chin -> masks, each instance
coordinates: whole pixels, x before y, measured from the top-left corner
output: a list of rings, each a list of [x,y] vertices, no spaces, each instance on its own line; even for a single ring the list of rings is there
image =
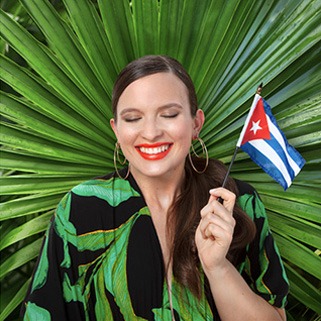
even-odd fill
[[[141,173],[138,175],[143,175],[147,177],[154,178],[164,178],[168,176],[168,178],[174,178],[177,173],[181,172],[182,169],[184,173],[184,169],[185,168],[180,165],[178,166],[173,167],[157,166],[144,166],[146,167],[140,169],[136,168],[132,171],[135,176],[135,173]]]

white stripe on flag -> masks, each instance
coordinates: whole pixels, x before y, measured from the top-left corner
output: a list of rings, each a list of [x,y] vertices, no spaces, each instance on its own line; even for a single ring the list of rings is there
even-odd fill
[[[283,161],[282,160],[273,148],[262,139],[257,139],[259,140],[254,140],[247,142],[250,144],[258,150],[274,164],[279,170],[283,176],[286,182],[288,187],[291,185],[292,181],[287,169]]]
[[[297,164],[288,153],[284,139],[280,132],[280,130],[274,125],[270,119],[269,115],[266,115],[269,128],[270,131],[275,138],[281,146],[287,158],[287,159],[295,174],[295,176],[300,172],[300,168]]]

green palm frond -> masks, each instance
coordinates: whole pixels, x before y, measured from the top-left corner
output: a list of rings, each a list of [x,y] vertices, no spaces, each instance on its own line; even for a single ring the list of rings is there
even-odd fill
[[[4,293],[1,308],[0,320],[6,319],[22,301],[31,276],[33,264],[39,250],[42,235],[58,201],[73,186],[84,180],[113,170],[113,150],[115,139],[109,124],[112,86],[117,74],[129,61],[146,54],[167,54],[179,59],[194,79],[199,99],[199,104],[206,114],[206,122],[201,134],[212,157],[218,158],[228,164],[257,86],[264,82],[263,96],[267,99],[280,126],[292,145],[298,149],[307,162],[291,187],[285,192],[244,153],[240,152],[232,169],[232,176],[245,180],[258,190],[266,206],[272,230],[277,241],[291,282],[289,318],[296,316],[298,302],[321,315],[320,271],[321,227],[321,170],[321,84],[320,80],[321,64],[321,2],[316,0],[274,1],[206,0],[202,1],[138,0],[66,0],[55,6],[45,0],[21,0],[21,5],[1,6],[1,78],[4,86],[1,95],[1,161],[2,175],[0,179],[2,201],[0,205],[1,234],[0,248],[2,254],[0,279]]]

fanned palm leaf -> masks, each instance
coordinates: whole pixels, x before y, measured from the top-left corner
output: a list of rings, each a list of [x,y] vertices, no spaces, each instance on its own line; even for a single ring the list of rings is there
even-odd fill
[[[265,85],[263,93],[271,106],[280,126],[290,141],[308,162],[286,193],[248,158],[246,154],[240,152],[232,170],[233,176],[250,182],[259,191],[266,206],[272,228],[280,248],[292,284],[290,302],[294,298],[317,313],[321,313],[320,274],[320,251],[321,133],[321,84],[320,79],[321,30],[320,1],[306,0],[289,1],[279,0],[268,1],[210,0],[199,1],[141,0],[64,0],[64,7],[58,11],[46,0],[21,0],[22,5],[12,6],[18,16],[10,16],[1,11],[1,27],[2,43],[6,43],[24,59],[23,66],[5,52],[1,55],[1,78],[6,85],[1,97],[1,113],[5,118],[1,125],[1,165],[3,172],[1,179],[1,193],[3,197],[0,216],[2,237],[0,247],[2,251],[1,276],[7,299],[2,303],[0,320],[4,320],[21,303],[32,269],[31,261],[38,253],[41,236],[57,203],[64,193],[81,181],[111,171],[114,137],[108,123],[111,113],[110,104],[112,85],[118,72],[130,61],[145,54],[168,54],[180,60],[192,76],[198,93],[200,107],[205,111],[207,119],[202,134],[211,156],[229,162],[256,87],[263,81]],[[27,30],[26,21],[37,26],[37,38]],[[9,280],[14,280],[16,288],[22,287],[19,292],[13,291]],[[295,306],[289,306],[289,312],[296,313]],[[32,19],[27,18],[25,9]]]

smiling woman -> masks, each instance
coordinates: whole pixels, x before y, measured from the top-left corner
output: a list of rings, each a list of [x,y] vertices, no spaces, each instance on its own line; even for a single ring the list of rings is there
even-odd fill
[[[116,80],[113,97],[114,117],[110,122],[118,141],[116,146],[121,148],[129,163],[128,167],[97,179],[88,181],[73,188],[61,201],[48,231],[25,304],[25,320],[33,320],[36,316],[46,320],[141,320],[185,321],[222,320],[226,321],[251,320],[286,320],[284,309],[288,290],[288,282],[277,247],[270,232],[264,208],[255,190],[248,184],[228,178],[227,189],[220,187],[226,172],[224,165],[218,161],[189,156],[192,140],[198,138],[204,123],[204,114],[197,106],[196,94],[191,79],[178,61],[166,56],[145,56],[129,64]],[[127,82],[127,86],[121,86],[122,82]]]
[[[112,117],[111,100],[113,83],[121,69],[130,61],[147,54],[166,54],[177,58],[189,72],[195,85],[200,107],[207,117],[200,134],[211,157],[229,163],[253,95],[259,83],[265,83],[262,95],[269,103],[280,127],[294,147],[308,161],[287,192],[283,192],[281,187],[252,162],[245,153],[239,152],[232,168],[232,177],[248,181],[257,189],[266,208],[270,226],[279,248],[291,285],[287,308],[288,319],[313,321],[321,314],[320,267],[321,230],[320,201],[321,186],[320,155],[321,142],[320,137],[321,119],[320,96],[321,1],[308,0],[230,1],[206,0],[202,1],[142,0],[66,0],[62,1],[34,0],[1,1],[0,19],[1,47],[0,63],[1,91],[1,152],[0,203],[1,295],[0,320],[17,320],[20,305],[26,293],[45,230],[60,199],[74,186],[93,177],[113,171],[114,132],[107,122]],[[177,218],[176,244],[174,269],[181,278],[180,284],[194,283],[195,277],[189,278],[196,265],[188,258],[195,257],[195,249],[190,250],[191,230],[184,228],[192,224],[186,217],[194,201],[208,202],[208,197],[203,192],[179,196],[191,200],[186,206],[178,202],[177,207],[182,215]],[[206,169],[203,176],[194,174],[192,165],[186,161],[186,178],[197,176],[200,180],[211,172],[204,159],[195,157],[192,161],[199,173]],[[81,230],[76,221],[75,225],[83,232],[99,237],[99,226]],[[122,187],[111,203],[117,206],[118,196],[127,197],[127,189]],[[202,144],[193,137],[195,152],[200,153]],[[100,289],[94,293],[103,308],[109,305],[100,298]],[[86,239],[92,245],[99,243],[96,238]],[[88,199],[94,194],[87,185]],[[217,179],[208,189],[221,184]],[[199,185],[195,185],[196,192],[203,190]],[[95,179],[92,190],[98,190]],[[66,243],[69,247],[75,249],[74,243]],[[258,282],[258,287],[264,290],[265,286]],[[253,203],[244,201],[242,207]],[[249,267],[244,264],[243,275]],[[119,176],[126,177],[125,169]],[[215,162],[215,169],[222,168]],[[158,193],[158,185],[152,187]],[[82,257],[85,263],[91,259]],[[77,300],[67,303],[76,305]],[[163,196],[163,201],[172,201]],[[73,235],[75,231],[66,229]]]
[[[166,72],[160,72],[142,77],[128,85],[119,98],[117,108],[116,121],[112,119],[111,124],[125,157],[129,160],[131,172],[136,175],[163,177],[177,177],[179,182],[184,169],[185,158],[188,154],[193,137],[197,137],[204,122],[204,116],[202,111],[198,110],[195,115],[192,115],[186,87],[182,81],[172,73]]]

